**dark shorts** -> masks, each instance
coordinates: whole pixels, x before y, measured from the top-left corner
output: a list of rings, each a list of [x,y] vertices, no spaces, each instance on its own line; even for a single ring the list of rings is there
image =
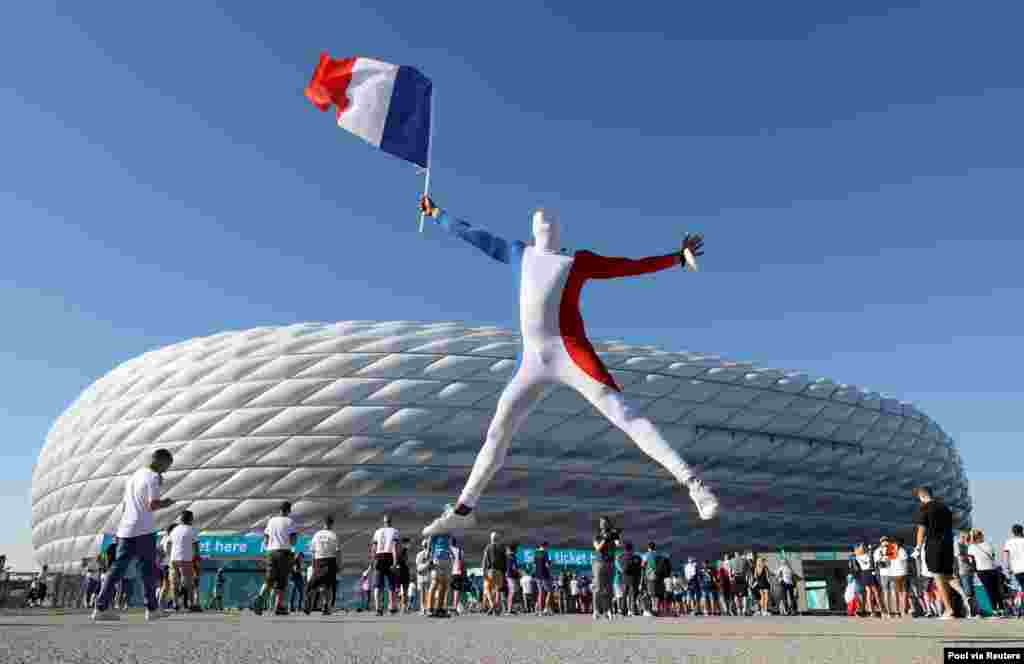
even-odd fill
[[[928,570],[933,574],[941,575],[949,577],[953,575],[956,561],[954,555],[953,547],[949,544],[938,542],[928,541],[925,546],[925,560]]]
[[[375,571],[375,587],[382,590],[388,590],[395,586],[396,579],[393,578],[393,569],[394,561],[391,553],[376,554],[374,567]]]
[[[647,589],[650,596],[659,600],[664,599],[665,588],[664,585],[664,579],[660,578],[656,578],[653,580],[647,579]]]
[[[411,576],[409,567],[405,565],[399,565],[397,568],[397,579],[400,587],[404,588],[410,585],[411,580]]]
[[[337,557],[330,558],[314,559],[313,564],[313,575],[310,584],[311,588],[325,585],[333,589],[338,574]]]
[[[868,571],[860,571],[858,574],[858,579],[864,588],[873,587],[881,587],[878,578],[874,572]]]
[[[267,585],[273,589],[283,591],[287,590],[292,564],[292,552],[289,550],[273,550],[268,553],[266,576]]]

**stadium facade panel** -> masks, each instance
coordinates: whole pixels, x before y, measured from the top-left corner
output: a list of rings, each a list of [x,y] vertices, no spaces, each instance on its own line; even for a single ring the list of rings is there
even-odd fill
[[[284,498],[294,502],[296,519],[311,530],[326,513],[336,515],[349,567],[365,566],[368,537],[385,511],[392,514],[400,530],[412,537],[458,494],[481,445],[501,391],[516,369],[520,337],[507,329],[447,323],[348,321],[228,332],[164,347],[124,363],[90,386],[53,425],[35,468],[32,493],[32,535],[37,561],[61,570],[96,552],[102,534],[116,528],[125,480],[158,447],[171,449],[176,461],[164,479],[165,495],[180,502],[159,514],[158,525],[168,524],[182,509],[191,508],[204,531],[258,532]],[[962,462],[954,442],[935,422],[909,404],[849,385],[702,354],[605,341],[594,346],[634,406],[648,417],[721,494],[722,517],[700,523],[685,491],[572,390],[558,388],[545,399],[518,433],[505,464],[479,505],[479,530],[465,534],[469,550],[481,547],[490,530],[500,530],[505,541],[587,547],[598,515],[610,515],[638,545],[654,539],[662,551],[708,555],[740,549],[830,550],[885,533],[908,533],[916,504],[909,491],[915,484],[932,484],[962,525],[970,523],[971,501]]]

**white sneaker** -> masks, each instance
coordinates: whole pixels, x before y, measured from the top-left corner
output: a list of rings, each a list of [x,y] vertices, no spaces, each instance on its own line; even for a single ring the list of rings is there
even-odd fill
[[[613,621],[615,617],[613,613],[609,610],[606,614],[606,616],[607,620],[612,621]]]
[[[718,511],[719,501],[712,491],[698,478],[692,478],[686,484],[689,490],[690,496],[696,507],[699,515],[702,520],[709,520],[715,517]]]
[[[649,611],[644,610],[643,615],[645,617],[654,617],[652,613]]]
[[[120,621],[120,616],[109,609],[102,611],[94,609],[90,618],[95,622],[110,621]]]
[[[601,616],[600,615],[597,611],[593,612],[592,616],[595,621],[599,620]]]
[[[422,532],[422,536],[430,536],[449,533],[455,531],[459,531],[475,527],[476,523],[475,513],[471,512],[465,516],[456,514],[453,506],[449,504],[445,506],[442,516],[435,520],[429,525],[424,528]]]
[[[147,622],[154,621],[167,617],[167,615],[163,611],[158,609],[154,611],[150,611],[149,609],[146,609],[145,614],[145,619]]]

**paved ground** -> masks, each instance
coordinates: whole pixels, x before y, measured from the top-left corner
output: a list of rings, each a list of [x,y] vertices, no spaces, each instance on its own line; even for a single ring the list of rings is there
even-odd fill
[[[4,664],[123,662],[154,664],[261,664],[273,662],[307,662],[319,664],[443,663],[447,664],[616,663],[687,662],[691,664],[745,662],[783,663],[810,662],[943,662],[943,646],[1024,647],[1024,620],[951,621],[921,620],[887,621],[832,617],[768,618],[629,619],[596,623],[589,617],[466,617],[444,620],[411,616],[378,618],[374,615],[258,617],[248,613],[173,616],[159,622],[145,623],[141,613],[128,613],[120,623],[92,624],[84,612],[0,612],[0,661]]]

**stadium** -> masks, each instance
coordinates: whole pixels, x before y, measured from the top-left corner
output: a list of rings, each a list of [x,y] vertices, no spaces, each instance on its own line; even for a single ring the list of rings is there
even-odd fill
[[[164,493],[179,504],[158,514],[158,525],[166,525],[185,507],[196,513],[196,524],[212,537],[224,536],[223,558],[254,556],[245,545],[286,498],[295,504],[294,515],[310,535],[325,514],[336,515],[348,575],[365,568],[368,538],[385,512],[417,543],[419,530],[457,496],[479,449],[502,388],[516,370],[519,336],[510,330],[450,323],[349,321],[225,332],[155,350],[122,364],[90,386],[53,425],[34,471],[32,497],[32,537],[37,561],[55,570],[74,570],[83,556],[94,556],[119,519],[124,480],[158,447],[171,449],[176,461],[164,480]],[[506,462],[479,505],[479,530],[465,534],[467,551],[477,556],[489,531],[499,529],[505,542],[587,549],[598,515],[608,515],[639,543],[655,540],[664,553],[712,558],[724,550],[846,552],[851,542],[896,533],[908,536],[916,504],[909,491],[917,484],[931,484],[962,526],[970,524],[972,503],[956,443],[931,419],[909,404],[843,383],[692,352],[676,352],[612,341],[594,346],[631,402],[657,425],[721,496],[722,515],[711,522],[700,522],[684,489],[574,392],[559,388],[540,404],[517,435]]]

